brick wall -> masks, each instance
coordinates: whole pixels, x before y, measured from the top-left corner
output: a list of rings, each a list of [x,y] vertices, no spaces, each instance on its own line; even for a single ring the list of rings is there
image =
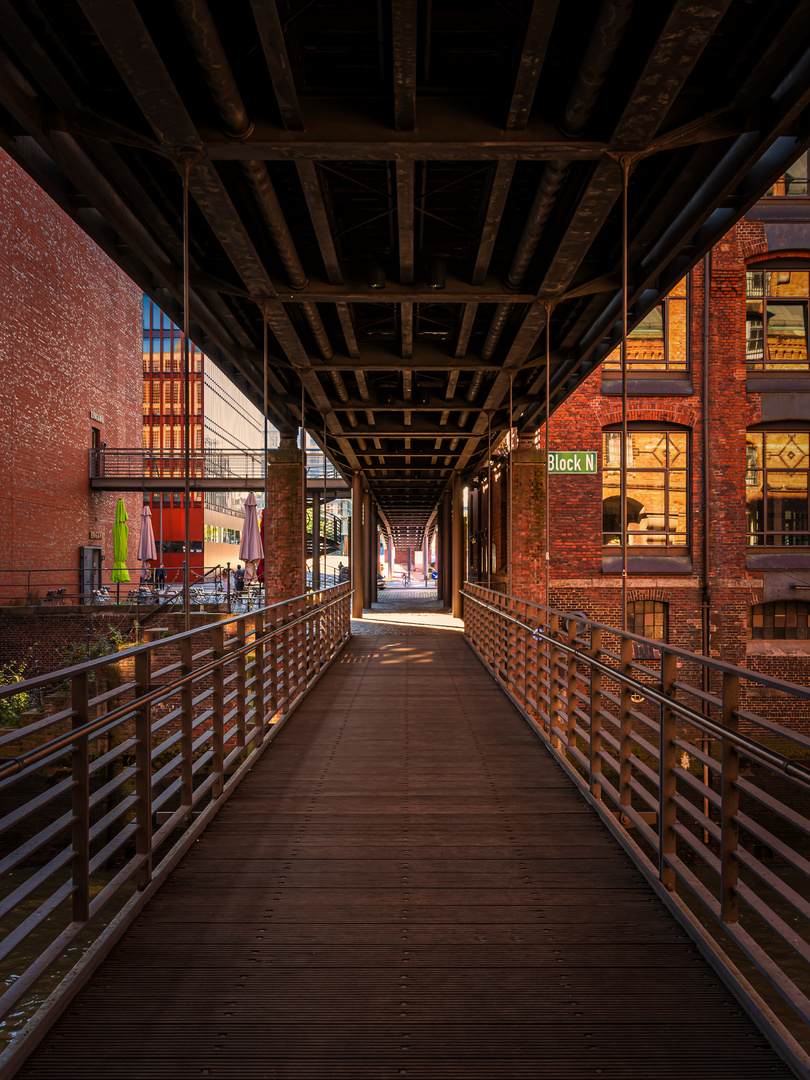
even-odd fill
[[[810,653],[803,643],[780,642],[773,653],[752,647],[748,639],[749,607],[763,600],[763,572],[746,568],[745,511],[746,428],[762,421],[762,394],[747,392],[745,348],[746,268],[769,254],[762,223],[744,220],[713,249],[711,263],[708,348],[709,362],[709,565],[707,578],[704,565],[703,387],[704,266],[701,262],[690,276],[688,341],[691,364],[691,392],[685,395],[658,393],[629,396],[628,421],[677,424],[690,432],[692,465],[689,505],[691,524],[691,568],[683,572],[628,573],[629,600],[656,599],[668,603],[669,641],[702,653],[702,610],[705,588],[709,593],[710,655],[789,681],[810,685]],[[581,611],[600,622],[620,627],[622,619],[621,574],[603,572],[602,525],[602,471],[596,474],[556,475],[550,478],[550,603],[555,608]],[[621,422],[621,398],[602,393],[602,373],[596,370],[552,418],[549,436],[550,450],[597,450],[601,467],[603,427]],[[513,488],[514,593],[542,601],[542,548],[537,546],[534,571],[524,566],[524,519],[530,511],[520,501],[534,497],[518,483]],[[753,711],[764,702],[772,719],[806,731],[810,730],[810,709],[798,702],[752,690],[744,701]],[[810,415],[810,406],[795,401],[809,392],[794,389],[785,397],[785,407],[795,410],[791,415]],[[505,473],[495,480],[492,506],[500,508],[508,497]],[[779,252],[783,256],[810,264],[806,250]],[[545,446],[545,431],[540,428],[534,445]],[[497,544],[500,530],[492,528]]]
[[[112,446],[140,446],[142,397],[141,292],[53,201],[0,149],[0,294],[4,311],[0,323],[0,361],[4,375],[0,385],[0,570],[21,567],[77,568],[80,545],[102,546],[108,567],[112,565],[112,535],[117,494],[91,492],[88,483],[91,427],[100,429],[100,440]],[[134,553],[138,538],[141,494],[124,494],[130,521],[130,551]],[[90,532],[101,532],[102,540],[90,539]]]
[[[268,600],[270,604],[301,595],[304,591],[302,548],[302,517],[301,454],[297,448],[282,445],[279,449],[268,451],[269,471],[267,510],[264,516],[265,577],[268,583]]]

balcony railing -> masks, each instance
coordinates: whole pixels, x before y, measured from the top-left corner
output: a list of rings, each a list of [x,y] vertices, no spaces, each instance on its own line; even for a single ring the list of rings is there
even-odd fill
[[[808,715],[810,690],[606,626],[497,593],[469,584],[464,591],[465,633],[471,645],[697,943],[801,1076],[810,1067],[810,906],[807,884],[810,867],[810,738],[775,722],[773,715]],[[655,658],[640,660],[639,645]],[[708,691],[703,690],[703,670],[708,671]]]
[[[105,448],[90,450],[90,479],[141,478],[148,489],[150,480],[185,478],[185,458],[183,449],[153,450],[141,448]],[[194,479],[239,480],[253,480],[259,487],[264,481],[264,453],[262,449],[236,450],[192,449],[189,456],[189,476]],[[342,481],[341,475],[332,463],[325,459],[322,451],[307,451],[307,478],[312,479],[323,478]]]

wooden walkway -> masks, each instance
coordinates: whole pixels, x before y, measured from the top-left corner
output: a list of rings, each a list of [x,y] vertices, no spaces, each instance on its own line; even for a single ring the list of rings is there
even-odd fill
[[[387,626],[382,634],[355,637],[195,847],[18,1075],[41,1080],[182,1078],[307,1080],[417,1077],[425,1080],[613,1078],[774,1080],[792,1075],[770,1049],[475,658],[457,632]]]

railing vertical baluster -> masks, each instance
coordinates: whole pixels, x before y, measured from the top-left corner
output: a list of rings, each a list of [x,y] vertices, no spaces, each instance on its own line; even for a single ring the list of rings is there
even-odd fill
[[[223,751],[224,731],[224,624],[218,623],[212,629],[213,650],[214,658],[219,663],[212,673],[212,770],[214,781],[212,792],[213,798],[218,798],[222,793],[224,785],[224,755]]]
[[[269,641],[268,652],[268,668],[263,677],[264,681],[269,683],[269,707],[267,711],[267,720],[268,726],[278,712],[280,699],[279,686],[279,636],[276,629],[282,620],[280,609],[276,607],[271,607],[268,613],[265,625],[272,632]]]
[[[138,707],[135,713],[135,725],[136,747],[135,754],[136,776],[136,854],[145,860],[136,875],[137,887],[142,890],[148,885],[152,874],[152,762],[151,705],[147,703]],[[151,680],[151,651],[143,650],[135,656],[136,695],[140,697],[148,692]]]
[[[279,636],[281,679],[279,707],[282,713],[286,712],[289,706],[291,698],[290,692],[291,680],[290,671],[291,659],[294,649],[294,630],[284,629]],[[291,610],[290,604],[285,604],[278,610],[285,624],[289,621]]]
[[[620,806],[630,806],[632,795],[631,787],[632,767],[631,757],[632,753],[632,742],[631,689],[624,680],[632,675],[633,642],[627,638],[621,637],[621,671],[622,677],[620,692],[620,726],[619,771]]]
[[[559,650],[553,642],[549,648],[549,700],[548,705],[549,735],[553,749],[559,752],[561,748],[561,742],[558,735],[554,734],[554,728],[561,697],[559,681]],[[549,635],[555,643],[559,633],[559,616],[555,615],[550,616]]]
[[[602,770],[601,752],[602,748],[602,711],[603,707],[602,684],[602,672],[593,666],[590,670],[590,723],[589,754],[590,772],[589,783],[590,791],[594,799],[601,800],[602,794],[601,778]],[[600,659],[602,643],[602,632],[600,628],[591,627],[591,646],[588,655],[595,659]]]
[[[668,859],[676,853],[676,833],[677,807],[675,801],[677,790],[677,777],[676,718],[673,710],[663,705],[660,711],[659,765],[659,876],[662,883],[671,891],[675,890],[676,874]],[[661,692],[669,699],[674,699],[674,684],[677,677],[677,657],[663,647],[661,659]]]
[[[241,617],[236,624],[236,647],[237,651],[236,666],[236,696],[237,746],[239,750],[244,751],[246,735],[246,700],[247,660],[246,653],[242,651],[246,643],[246,618]]]
[[[529,622],[528,602],[523,602],[523,608],[522,625],[519,629],[523,667],[523,705],[528,714],[529,708],[529,633],[526,628]]]
[[[721,802],[721,915],[723,923],[736,923],[738,919],[738,869],[737,852],[739,836],[738,814],[739,810],[739,790],[738,785],[740,753],[728,739],[722,739]],[[739,723],[736,713],[739,707],[740,693],[739,676],[724,671],[722,689],[722,722],[725,727],[734,731],[738,731]]]
[[[72,917],[75,922],[86,922],[89,918],[90,890],[90,801],[89,738],[85,735],[76,737],[71,754],[72,784],[72,876],[73,882]],[[71,706],[74,712],[71,724],[73,731],[84,726],[89,721],[89,687],[88,672],[82,671],[71,677]]]
[[[568,681],[567,702],[567,744],[570,748],[575,746],[576,702],[577,655],[573,652],[569,652],[567,662],[567,677]],[[573,649],[576,643],[577,625],[576,619],[569,616],[568,623],[568,645]]]
[[[258,611],[253,615],[254,633],[254,702],[253,725],[253,749],[260,747],[263,740],[266,713],[265,676],[265,645],[262,639],[265,632],[265,620],[263,611]]]
[[[183,684],[181,691],[181,805],[187,808],[190,819],[193,797],[193,686],[191,678]],[[193,638],[184,638],[181,643],[181,671],[183,676],[189,676],[193,670]]]

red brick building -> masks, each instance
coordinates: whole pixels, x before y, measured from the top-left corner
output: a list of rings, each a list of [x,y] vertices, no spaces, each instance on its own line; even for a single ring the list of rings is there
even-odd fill
[[[120,446],[140,446],[142,386],[140,324],[142,293],[83,232],[5,153],[0,150],[0,354],[4,376],[0,384],[0,568],[7,579],[9,569],[63,568],[64,583],[78,585],[80,548],[99,548],[111,567],[116,494],[89,490],[89,452],[94,442]],[[130,550],[137,544],[141,494],[124,496],[130,519]],[[39,589],[51,583],[46,574],[33,579]]]
[[[549,475],[549,601],[554,608],[579,611],[614,626],[622,623],[622,544],[627,544],[627,628],[793,681],[810,679],[810,515],[807,504],[810,469],[810,351],[808,347],[808,305],[810,301],[810,216],[804,156],[784,181],[774,187],[631,335],[628,344],[627,531],[621,536],[621,367],[614,353],[550,419],[549,450],[594,452],[598,470]],[[486,506],[487,475],[481,474],[471,496],[470,541],[471,578],[486,581],[487,523],[492,520],[490,578],[495,588],[508,588],[508,457],[503,454],[494,467],[491,511]],[[524,595],[518,584],[532,578],[535,597],[544,592],[543,543],[538,549],[536,512],[527,527],[519,496],[525,486],[521,460],[532,446],[516,452],[513,468],[513,594]],[[542,485],[532,482],[527,499],[544,500]],[[545,448],[545,430],[539,429],[534,448]]]

